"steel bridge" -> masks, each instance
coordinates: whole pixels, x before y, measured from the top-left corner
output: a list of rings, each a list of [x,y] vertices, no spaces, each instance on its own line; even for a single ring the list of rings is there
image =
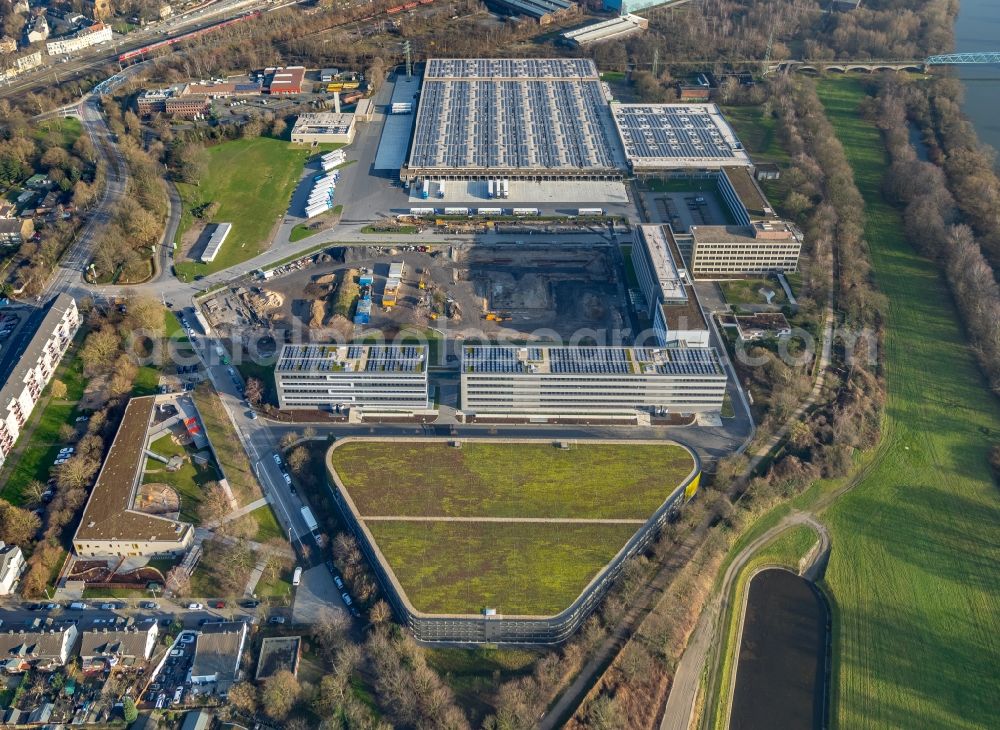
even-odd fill
[[[924,62],[927,66],[942,65],[992,64],[1000,64],[1000,52],[973,52],[969,53],[960,53],[937,55],[928,57]]]

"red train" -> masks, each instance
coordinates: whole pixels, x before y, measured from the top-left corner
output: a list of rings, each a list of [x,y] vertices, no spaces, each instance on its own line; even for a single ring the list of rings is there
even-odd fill
[[[261,11],[256,10],[235,18],[229,19],[207,27],[154,43],[123,53],[118,58],[119,63],[148,54],[162,48],[166,48],[181,42],[207,34],[228,26],[261,17]]]
[[[390,15],[399,13],[407,10],[411,10],[418,7],[420,5],[426,5],[431,4],[434,0],[415,0],[404,4],[390,8],[385,12]]]

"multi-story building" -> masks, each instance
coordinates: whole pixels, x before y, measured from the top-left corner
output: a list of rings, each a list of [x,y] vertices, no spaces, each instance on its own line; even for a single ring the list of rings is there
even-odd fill
[[[699,278],[710,278],[714,276],[742,276],[767,273],[773,271],[796,272],[802,243],[800,234],[792,224],[778,220],[756,222],[748,226],[691,226],[691,267],[694,275]]]
[[[127,626],[123,628],[94,628],[82,632],[80,654],[84,671],[118,665],[131,666],[149,659],[155,647],[159,631],[156,620],[150,619],[140,623]]]
[[[26,565],[25,558],[19,546],[15,545],[8,545],[0,540],[0,596],[13,594]]]
[[[45,15],[36,15],[29,20],[25,30],[25,37],[28,44],[40,42],[48,38],[50,33],[49,25]]]
[[[136,494],[146,459],[147,432],[154,412],[155,396],[130,399],[117,432],[86,504],[73,541],[74,550],[78,556],[92,557],[172,556],[182,554],[193,541],[194,529],[190,524],[141,511],[135,507]]]
[[[275,368],[275,378],[281,408],[320,408],[351,407],[375,411],[411,411],[426,410],[429,406],[427,347],[419,345],[346,345],[317,344],[313,345],[284,345]]]
[[[46,48],[49,55],[71,54],[91,46],[112,40],[112,31],[111,27],[102,23],[96,23],[95,25],[82,29],[71,36],[47,42]]]
[[[139,114],[145,116],[157,113],[165,113],[177,116],[190,117],[207,112],[211,103],[208,96],[199,94],[184,94],[174,88],[147,90],[138,96],[136,102]]]
[[[35,51],[26,52],[14,57],[4,60],[4,67],[0,74],[0,78],[6,79],[10,79],[39,66],[42,64],[42,53],[39,49]]]
[[[638,227],[637,239],[632,251],[632,259],[643,296],[647,305],[647,315],[653,323],[660,347],[676,346],[707,347],[709,343],[708,325],[694,289],[685,270],[678,265],[682,262],[670,226],[644,225]]]
[[[34,225],[31,218],[0,218],[0,245],[18,246],[31,237],[34,233]]]
[[[466,346],[462,348],[461,375],[461,407],[465,416],[559,418],[635,417],[641,414],[691,413],[720,410],[723,401],[727,379],[715,348],[651,348],[540,346]]]
[[[40,626],[27,625],[16,629],[4,627],[0,632],[0,669],[8,673],[16,674],[32,669],[50,669],[65,665],[70,656],[78,636],[76,625],[72,623],[55,624],[48,620]]]
[[[56,297],[20,358],[15,362],[0,391],[0,466],[13,448],[27,420],[79,328],[80,319],[75,300],[65,293]]]

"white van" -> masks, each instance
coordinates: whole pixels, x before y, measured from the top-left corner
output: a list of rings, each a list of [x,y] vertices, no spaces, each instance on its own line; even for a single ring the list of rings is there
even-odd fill
[[[302,567],[296,567],[293,575],[292,584],[294,586],[298,586],[301,581],[302,571]]]

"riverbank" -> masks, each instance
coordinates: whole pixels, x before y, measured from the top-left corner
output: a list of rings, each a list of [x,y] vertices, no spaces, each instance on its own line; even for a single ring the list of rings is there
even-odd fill
[[[998,685],[993,667],[1000,652],[1000,508],[986,458],[991,436],[1000,435],[1000,410],[968,350],[966,338],[939,267],[915,253],[903,237],[901,214],[882,197],[882,180],[888,163],[879,130],[860,116],[858,106],[865,96],[859,81],[829,78],[818,83],[821,99],[855,173],[856,182],[865,199],[864,228],[871,249],[876,282],[887,299],[884,357],[888,394],[882,441],[861,480],[822,514],[834,544],[826,579],[834,604],[834,691],[832,724],[840,727],[977,728],[991,725]]]

